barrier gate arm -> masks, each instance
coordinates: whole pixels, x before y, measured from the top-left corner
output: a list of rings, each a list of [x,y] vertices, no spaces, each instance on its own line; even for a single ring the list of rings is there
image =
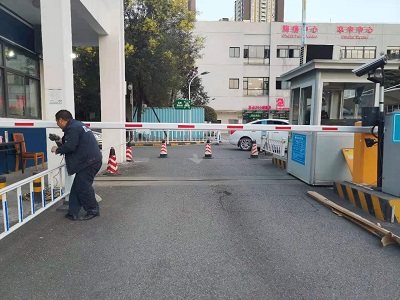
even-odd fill
[[[370,133],[373,127],[347,126],[333,126],[311,125],[266,125],[260,124],[256,125],[248,124],[243,124],[239,125],[235,124],[207,124],[197,123],[193,124],[189,123],[151,123],[117,122],[89,122],[83,121],[84,124],[93,129],[125,129],[129,130],[140,129],[163,130],[213,130],[217,131],[228,130],[268,131],[286,131],[309,132],[338,132],[361,133]],[[0,127],[17,128],[59,128],[55,122],[51,121],[31,120],[33,121],[0,121]]]

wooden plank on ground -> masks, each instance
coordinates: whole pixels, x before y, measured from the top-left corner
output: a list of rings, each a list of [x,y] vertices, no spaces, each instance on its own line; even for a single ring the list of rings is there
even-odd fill
[[[342,216],[360,226],[368,231],[373,234],[381,238],[381,242],[383,246],[395,243],[400,244],[400,237],[385,229],[380,226],[338,205],[331,201],[327,198],[314,191],[309,191],[308,195],[322,204],[332,209],[335,214]]]

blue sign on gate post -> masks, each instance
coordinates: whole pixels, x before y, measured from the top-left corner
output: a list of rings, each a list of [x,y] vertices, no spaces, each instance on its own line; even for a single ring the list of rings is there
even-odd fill
[[[292,133],[292,155],[291,160],[301,164],[304,165],[306,164],[306,144],[307,136],[303,134]]]
[[[392,142],[395,143],[400,143],[400,113],[393,113],[393,117],[392,124],[393,128],[392,129],[393,134],[392,135]]]

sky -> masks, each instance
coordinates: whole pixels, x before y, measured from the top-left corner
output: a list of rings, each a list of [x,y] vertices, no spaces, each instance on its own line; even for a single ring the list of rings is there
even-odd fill
[[[306,12],[307,16],[306,21],[316,23],[338,23],[342,22],[351,23],[357,22],[362,23],[395,23],[400,24],[400,0],[307,0],[306,4],[307,8]],[[234,4],[235,0],[196,0],[197,11],[201,14],[196,18],[200,21],[216,21],[222,18],[234,18]],[[302,14],[302,0],[285,0],[285,13],[284,22],[301,22]]]

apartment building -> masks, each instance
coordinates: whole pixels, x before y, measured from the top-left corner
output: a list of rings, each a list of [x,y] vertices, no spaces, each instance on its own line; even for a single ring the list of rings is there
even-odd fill
[[[288,83],[280,79],[280,75],[300,66],[301,24],[280,22],[264,23],[234,22],[196,22],[195,34],[205,37],[205,46],[202,52],[202,57],[195,62],[200,72],[209,71],[208,75],[201,78],[206,91],[212,100],[209,105],[215,109],[219,120],[223,123],[245,123],[254,119],[265,117],[287,118],[290,105],[290,87]],[[305,58],[305,62],[315,59],[323,59],[349,61],[362,64],[380,56],[382,52],[391,55],[400,53],[400,25],[347,23],[340,24],[324,23],[307,25],[307,50]]]
[[[282,22],[284,17],[284,0],[236,0],[235,3],[235,21],[261,22]]]
[[[196,11],[196,0],[188,0],[188,9],[191,11]]]

